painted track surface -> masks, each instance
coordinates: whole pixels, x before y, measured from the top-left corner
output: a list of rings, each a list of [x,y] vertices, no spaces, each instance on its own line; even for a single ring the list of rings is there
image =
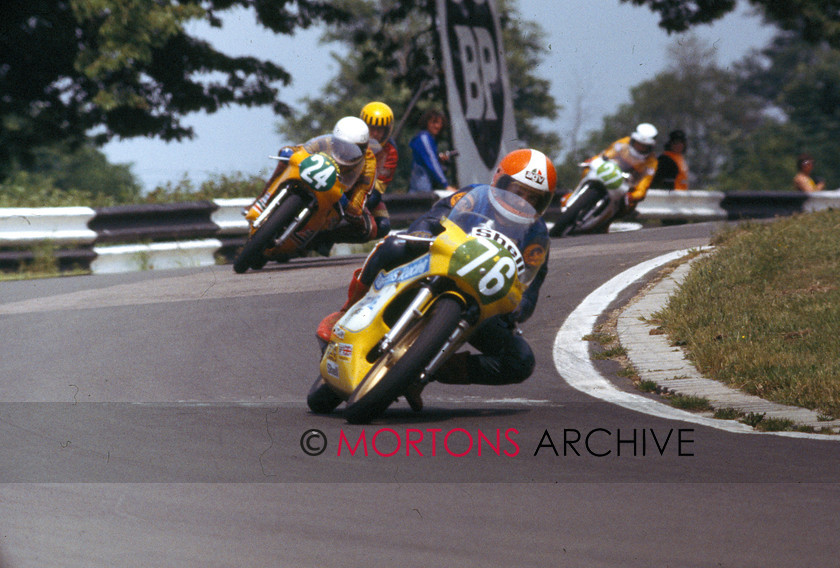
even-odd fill
[[[381,421],[365,428],[347,426],[341,418],[309,415],[303,399],[316,372],[317,349],[312,334],[320,317],[343,301],[345,284],[360,259],[300,263],[237,276],[228,268],[0,283],[0,475],[0,566],[429,566],[751,566],[834,565],[839,551],[836,534],[840,495],[837,443],[734,434],[646,415],[593,399],[569,387],[553,368],[552,352],[555,335],[568,314],[593,290],[628,267],[671,251],[707,244],[711,226],[695,225],[553,241],[549,276],[536,314],[523,328],[539,359],[536,373],[524,384],[499,388],[431,385],[424,394],[428,410],[415,415],[401,402]],[[327,452],[314,458],[301,452],[300,437],[314,427],[328,438]],[[341,445],[342,434],[355,444],[365,431],[369,456]],[[547,446],[546,430],[559,454]],[[406,456],[406,438],[415,442]],[[639,285],[630,283],[625,298]]]

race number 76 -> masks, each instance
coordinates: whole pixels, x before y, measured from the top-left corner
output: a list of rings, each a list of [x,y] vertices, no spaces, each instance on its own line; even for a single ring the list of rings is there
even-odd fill
[[[485,296],[492,296],[501,291],[508,281],[513,278],[516,273],[516,266],[514,260],[506,255],[502,255],[481,278],[478,283],[478,292]],[[486,248],[484,252],[456,271],[457,275],[463,277],[485,264],[502,251],[493,241],[483,237],[479,237],[475,240]]]

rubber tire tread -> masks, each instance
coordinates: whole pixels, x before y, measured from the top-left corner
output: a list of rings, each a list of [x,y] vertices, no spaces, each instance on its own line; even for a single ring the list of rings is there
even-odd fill
[[[235,272],[240,274],[245,272],[260,261],[263,253],[269,247],[267,246],[282,230],[286,228],[306,205],[303,198],[295,194],[288,194],[284,200],[266,221],[246,242],[234,261],[233,267]]]
[[[568,235],[574,228],[580,213],[595,205],[605,194],[605,190],[599,191],[598,187],[592,183],[588,183],[581,191],[582,194],[573,205],[559,216],[556,221],[550,232],[550,237],[562,237]]]
[[[313,384],[307,396],[307,404],[312,412],[318,414],[329,414],[344,400],[337,394],[325,383],[321,377],[318,377]]]
[[[419,376],[425,366],[442,347],[460,322],[463,310],[461,301],[450,295],[438,298],[425,319],[419,324],[424,326],[418,337],[402,357],[368,394],[356,402],[347,406],[344,411],[346,420],[352,424],[365,424],[380,416],[396,398],[402,394],[411,382]]]

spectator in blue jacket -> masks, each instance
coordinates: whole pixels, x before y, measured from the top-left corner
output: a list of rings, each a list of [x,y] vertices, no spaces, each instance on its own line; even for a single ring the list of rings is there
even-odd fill
[[[413,156],[413,161],[408,192],[430,192],[437,188],[445,188],[452,191],[457,189],[449,184],[441,162],[449,162],[449,155],[438,151],[436,139],[444,127],[445,119],[444,114],[436,109],[425,112],[420,122],[422,129],[409,143]]]

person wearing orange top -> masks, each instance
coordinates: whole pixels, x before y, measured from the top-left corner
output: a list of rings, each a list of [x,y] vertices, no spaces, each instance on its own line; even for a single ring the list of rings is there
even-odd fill
[[[687,145],[686,134],[680,130],[674,130],[669,135],[669,139],[666,143],[664,152],[659,156],[657,169],[650,186],[657,189],[678,190],[685,190],[689,189],[688,180],[688,167],[684,155]]]

